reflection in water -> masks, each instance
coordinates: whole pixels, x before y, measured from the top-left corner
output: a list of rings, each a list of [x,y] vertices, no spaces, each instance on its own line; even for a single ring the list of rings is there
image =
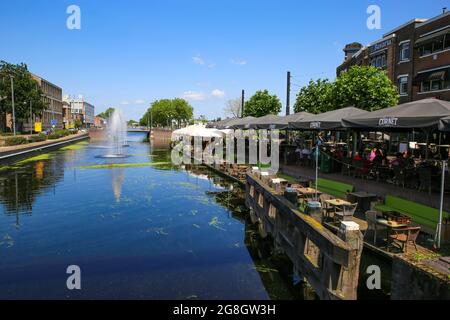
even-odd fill
[[[149,161],[165,164],[160,166],[82,170],[78,168],[88,165],[105,164],[106,160],[98,158],[99,149],[89,148],[54,151],[48,159],[25,163],[0,172],[0,298],[119,298],[172,299],[194,297],[201,299],[304,299],[315,298],[309,288],[295,278],[290,261],[275,248],[271,239],[260,237],[258,229],[249,222],[243,189],[234,182],[226,180],[206,168],[193,166],[175,167],[170,164],[170,151],[152,149],[136,137],[130,141],[129,151],[133,156],[122,161],[139,163]],[[80,292],[69,292],[65,289],[66,267],[75,262],[83,267],[83,282],[89,284]],[[27,228],[15,228],[20,224]]]
[[[120,200],[122,192],[122,187],[125,177],[125,173],[124,168],[112,168],[111,170],[112,188],[116,202],[120,202]]]

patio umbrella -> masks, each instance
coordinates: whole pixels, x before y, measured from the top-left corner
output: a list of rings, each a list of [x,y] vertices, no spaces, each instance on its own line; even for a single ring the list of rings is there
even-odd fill
[[[207,128],[220,128],[225,125],[229,122],[233,120],[240,119],[238,118],[228,118],[226,119],[220,121],[210,122],[209,122],[206,127]]]
[[[294,129],[317,130],[333,130],[342,129],[342,119],[350,117],[359,116],[363,116],[369,114],[369,112],[364,110],[353,107],[347,107],[345,108],[339,109],[303,118],[289,123],[289,127]]]
[[[442,131],[450,131],[450,116],[448,117],[442,118],[439,122],[439,130]]]
[[[399,105],[394,107],[387,108],[361,115],[343,118],[342,123],[344,127],[383,130],[383,129],[391,131],[397,129],[407,130],[416,129],[431,129],[438,126],[441,119],[450,115],[450,102],[437,99],[430,98]]]
[[[255,119],[249,123],[249,128],[252,129],[279,129],[279,127],[283,127],[283,117],[276,115],[270,114],[265,116],[261,117]]]
[[[236,118],[228,122],[224,125],[218,128],[220,129],[248,129],[247,126],[248,124],[256,118],[252,117],[245,117],[243,118]]]

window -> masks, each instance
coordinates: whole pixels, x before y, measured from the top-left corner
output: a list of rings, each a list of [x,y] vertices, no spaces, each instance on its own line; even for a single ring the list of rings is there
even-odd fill
[[[421,56],[427,55],[432,53],[432,47],[433,49],[432,43],[428,43],[424,45],[420,48],[420,52]]]
[[[410,44],[411,43],[407,42],[400,45],[400,61],[405,61],[410,59]]]
[[[435,91],[443,89],[442,88],[442,81],[440,80],[432,80],[431,83],[431,91]]]
[[[445,49],[450,49],[450,33],[447,33],[445,36],[445,43],[444,45]]]
[[[383,54],[372,57],[370,61],[370,65],[379,68],[383,68],[387,66],[387,62],[386,55],[384,52]]]
[[[408,95],[408,77],[406,76],[402,76],[404,77],[400,77],[398,81],[399,85],[399,91],[400,95]]]

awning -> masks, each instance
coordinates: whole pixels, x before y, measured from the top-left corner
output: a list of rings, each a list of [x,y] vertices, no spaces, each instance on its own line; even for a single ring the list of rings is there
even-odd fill
[[[335,130],[342,129],[342,119],[349,117],[364,115],[370,112],[353,107],[348,107],[331,111],[328,112],[310,116],[300,120],[290,122],[289,127],[293,129],[314,130]]]
[[[257,118],[251,117],[247,117],[243,118],[236,118],[228,122],[224,125],[218,128],[220,129],[242,129],[247,127],[251,121],[252,121]]]
[[[247,129],[258,129],[275,130],[275,129],[279,130],[283,130],[288,129],[290,121],[298,121],[307,117],[311,116],[312,114],[305,112],[300,112],[291,115],[285,116],[280,116],[271,114],[252,120],[247,127]]]
[[[414,79],[415,82],[418,83],[426,81],[437,80],[445,80],[450,78],[450,67],[448,67],[442,69],[419,73],[417,75]]]
[[[373,129],[381,131],[392,131],[398,129],[404,130],[421,129],[427,129],[437,128],[441,119],[450,115],[450,102],[437,99],[430,98],[407,103],[392,107],[379,110],[362,115],[343,119],[342,124],[348,128]]]
[[[207,124],[206,128],[217,128],[221,127],[225,125],[229,122],[233,120],[234,120],[239,118],[227,118],[229,119],[220,120],[222,121],[211,122]]]
[[[417,40],[415,42],[416,45],[418,45],[428,42],[426,41],[430,41],[437,37],[442,36],[448,33],[450,33],[450,28],[447,28],[438,32],[434,33],[421,37]]]
[[[440,120],[439,125],[439,130],[442,131],[450,131],[450,116],[448,117],[446,117]]]

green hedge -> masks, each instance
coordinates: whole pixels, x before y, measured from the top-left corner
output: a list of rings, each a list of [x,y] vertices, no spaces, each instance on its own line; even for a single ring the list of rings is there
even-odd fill
[[[10,137],[6,139],[5,140],[5,146],[14,146],[18,145],[27,144],[28,142],[28,140],[24,137],[18,136],[16,137]]]
[[[48,139],[53,140],[58,139],[69,135],[72,133],[68,130],[62,129],[58,129],[48,135]]]
[[[40,134],[38,135],[34,135],[29,138],[29,140],[31,143],[38,142],[46,141],[47,140],[47,136],[44,134]]]

